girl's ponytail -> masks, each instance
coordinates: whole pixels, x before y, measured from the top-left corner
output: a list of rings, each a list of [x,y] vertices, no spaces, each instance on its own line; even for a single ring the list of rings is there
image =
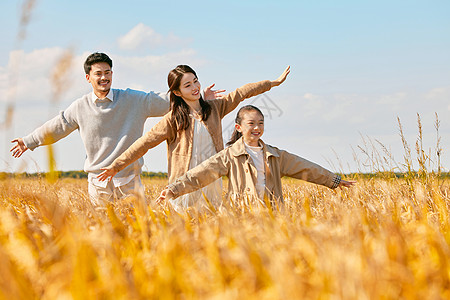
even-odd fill
[[[251,111],[257,111],[264,119],[264,116],[260,109],[255,106],[251,105],[248,105],[244,106],[239,110],[235,119],[235,124],[241,125],[244,113]],[[226,146],[230,146],[234,144],[238,139],[242,137],[242,133],[240,132],[235,128],[230,139],[226,144]]]
[[[242,135],[242,133],[236,130],[238,129],[235,128],[230,139],[227,143],[226,146],[230,146],[234,144]]]

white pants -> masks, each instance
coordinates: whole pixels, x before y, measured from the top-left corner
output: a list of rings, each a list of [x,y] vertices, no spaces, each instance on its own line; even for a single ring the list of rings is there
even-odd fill
[[[144,196],[144,188],[142,184],[139,176],[135,176],[130,182],[124,185],[115,187],[112,181],[108,182],[107,187],[100,187],[95,185],[90,182],[88,184],[88,191],[91,202],[95,205],[105,204],[109,202],[114,202],[115,200],[119,200],[131,195],[140,195]]]

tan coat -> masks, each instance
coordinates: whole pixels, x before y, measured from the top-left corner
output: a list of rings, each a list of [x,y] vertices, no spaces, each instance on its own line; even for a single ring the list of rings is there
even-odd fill
[[[141,157],[150,149],[156,146],[162,142],[167,140],[168,154],[168,164],[169,184],[177,178],[186,173],[189,169],[189,165],[192,154],[193,139],[194,127],[192,121],[188,129],[177,133],[174,124],[171,111],[149,131],[135,142],[110,165],[114,170],[119,171]],[[216,151],[218,152],[224,149],[223,143],[221,119],[237,107],[242,100],[261,94],[271,89],[271,81],[266,80],[255,83],[250,83],[243,86],[230,93],[222,99],[208,101],[211,106],[211,114],[204,123],[212,138]]]
[[[225,149],[215,155],[189,171],[167,187],[173,193],[175,198],[198,189],[207,185],[222,176],[227,176],[229,180],[228,189],[228,197],[239,197],[246,196],[257,197],[256,187],[255,187],[257,171],[249,154],[246,151],[242,137],[231,146]],[[266,164],[266,193],[270,200],[278,200],[283,201],[281,178],[287,176],[326,186],[330,188],[336,188],[340,181],[340,176],[333,173],[314,163],[283,150],[264,144],[262,140],[264,157]]]

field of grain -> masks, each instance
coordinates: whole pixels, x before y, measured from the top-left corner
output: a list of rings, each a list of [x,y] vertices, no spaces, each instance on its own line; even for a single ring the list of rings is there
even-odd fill
[[[65,179],[50,183],[44,179],[7,179],[0,182],[0,295],[2,299],[263,299],[450,299],[450,264],[449,182],[428,176],[414,179],[358,179],[356,187],[346,190],[333,190],[294,180],[284,180],[286,204],[273,208],[239,206],[227,207],[215,212],[188,212],[182,215],[152,203],[165,184],[165,180],[145,180],[147,201],[132,198],[100,209],[92,207],[86,196],[87,180]]]

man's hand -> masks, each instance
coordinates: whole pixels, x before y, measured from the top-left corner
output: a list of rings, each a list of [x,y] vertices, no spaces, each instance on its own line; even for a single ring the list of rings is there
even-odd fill
[[[22,138],[18,138],[11,141],[12,143],[16,143],[10,150],[11,153],[12,151],[12,156],[16,158],[20,157],[26,150],[28,150],[27,146],[24,143]]]
[[[290,72],[290,66],[288,66],[280,76],[278,79],[271,81],[272,87],[277,86],[278,86],[283,83],[286,79],[288,75]]]
[[[224,95],[223,94],[219,94],[225,92],[225,90],[212,90],[212,88],[216,85],[214,84],[213,84],[209,86],[204,90],[204,94],[205,100],[211,100],[220,99],[224,97]]]
[[[101,181],[105,181],[107,178],[109,183],[112,179],[118,172],[112,168],[108,166],[109,167],[103,168],[100,169],[104,171],[98,175],[97,174],[97,178]]]

